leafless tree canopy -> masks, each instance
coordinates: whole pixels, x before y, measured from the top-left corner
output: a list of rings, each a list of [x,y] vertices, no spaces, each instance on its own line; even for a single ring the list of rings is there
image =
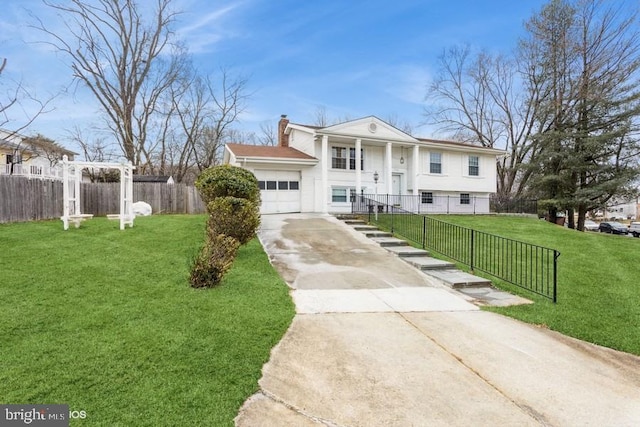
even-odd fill
[[[224,68],[218,73],[203,75],[192,67],[187,51],[176,38],[172,28],[178,15],[173,8],[174,0],[154,0],[152,9],[133,0],[72,0],[57,3],[50,0],[42,0],[55,10],[66,26],[66,34],[51,30],[40,19],[36,27],[49,37],[49,43],[67,56],[75,79],[90,90],[100,105],[107,127],[115,137],[125,158],[136,166],[138,173],[172,174],[177,181],[191,178],[200,171],[220,161],[221,148],[233,131],[233,127],[245,107],[247,80],[233,75]],[[94,144],[80,143],[82,149],[90,156],[101,151]]]
[[[107,124],[117,138],[125,157],[137,166],[148,162],[150,154],[147,139],[147,127],[156,109],[159,98],[176,79],[184,62],[180,47],[174,43],[171,28],[177,14],[170,8],[171,0],[155,0],[155,10],[143,9],[153,15],[145,21],[142,8],[133,0],[99,0],[90,3],[82,0],[71,0],[60,4],[44,0],[45,4],[54,9],[65,23],[68,34],[61,34],[47,28],[46,24],[39,20],[38,28],[50,37],[49,43],[68,57],[74,77],[93,93],[107,119]]]

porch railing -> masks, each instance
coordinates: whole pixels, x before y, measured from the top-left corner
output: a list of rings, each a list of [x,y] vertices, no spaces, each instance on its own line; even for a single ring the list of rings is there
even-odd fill
[[[421,214],[410,212],[396,205],[389,205],[382,201],[362,196],[355,196],[352,200],[353,212],[367,215],[368,221],[437,253],[466,265],[473,271],[480,271],[509,283],[550,299],[555,303],[557,299],[557,275],[559,251],[552,249],[456,225]]]
[[[482,197],[470,195],[467,197],[447,195],[415,195],[361,194],[361,198],[372,201],[371,205],[395,206],[409,212],[420,214],[477,214],[500,213],[537,214],[537,201],[526,199],[499,200],[493,197]],[[361,204],[356,207],[359,213],[367,213],[372,206]]]
[[[52,167],[32,165],[22,164],[8,164],[4,165],[0,165],[0,175],[7,175],[24,176],[30,178],[58,180],[62,180],[62,174],[60,168],[54,166]]]

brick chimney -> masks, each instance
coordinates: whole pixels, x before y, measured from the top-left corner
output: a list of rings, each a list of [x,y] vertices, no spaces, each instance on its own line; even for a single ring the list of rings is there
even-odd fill
[[[283,114],[280,119],[278,125],[278,146],[285,147],[289,147],[289,135],[285,134],[285,130],[289,122],[287,115]]]

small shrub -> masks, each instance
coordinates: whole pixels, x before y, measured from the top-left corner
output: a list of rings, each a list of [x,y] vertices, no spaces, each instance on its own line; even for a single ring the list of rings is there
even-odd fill
[[[190,280],[191,286],[195,288],[209,288],[217,286],[231,267],[235,259],[239,245],[238,241],[231,237],[220,234],[212,237],[208,236],[207,240],[200,252],[195,258],[191,267]]]
[[[230,197],[218,197],[207,205],[209,216],[207,228],[207,234],[210,236],[215,236],[219,234],[224,234],[234,238],[242,244],[248,243],[255,236],[260,223],[260,217],[259,210],[255,203],[245,199]]]
[[[260,192],[257,180],[253,173],[247,170],[236,166],[226,165],[222,165],[206,169],[197,178],[195,185],[206,205],[218,197],[225,197],[229,196],[249,200],[260,206]]]

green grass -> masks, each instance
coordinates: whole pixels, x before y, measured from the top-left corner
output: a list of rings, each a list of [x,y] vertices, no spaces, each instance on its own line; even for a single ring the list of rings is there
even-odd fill
[[[230,425],[243,401],[257,390],[262,365],[268,360],[270,349],[278,342],[293,318],[294,310],[287,287],[272,268],[257,239],[241,248],[234,265],[219,288],[195,291],[188,284],[189,263],[203,241],[205,216],[155,216],[136,219],[134,228],[121,231],[115,223],[99,217],[85,222],[80,229],[63,230],[60,221],[0,225],[0,268],[3,277],[0,284],[0,403],[66,403],[73,410],[86,410],[87,418],[74,425],[132,426],[185,425],[219,426]]]
[[[580,339],[640,356],[640,239],[589,232],[583,233],[557,226],[544,221],[528,217],[502,216],[433,216],[447,222],[526,242],[559,250],[561,254],[558,260],[558,302],[554,305],[550,300],[486,275],[499,287],[533,300],[536,304],[501,308],[486,308],[530,323],[543,326]]]

